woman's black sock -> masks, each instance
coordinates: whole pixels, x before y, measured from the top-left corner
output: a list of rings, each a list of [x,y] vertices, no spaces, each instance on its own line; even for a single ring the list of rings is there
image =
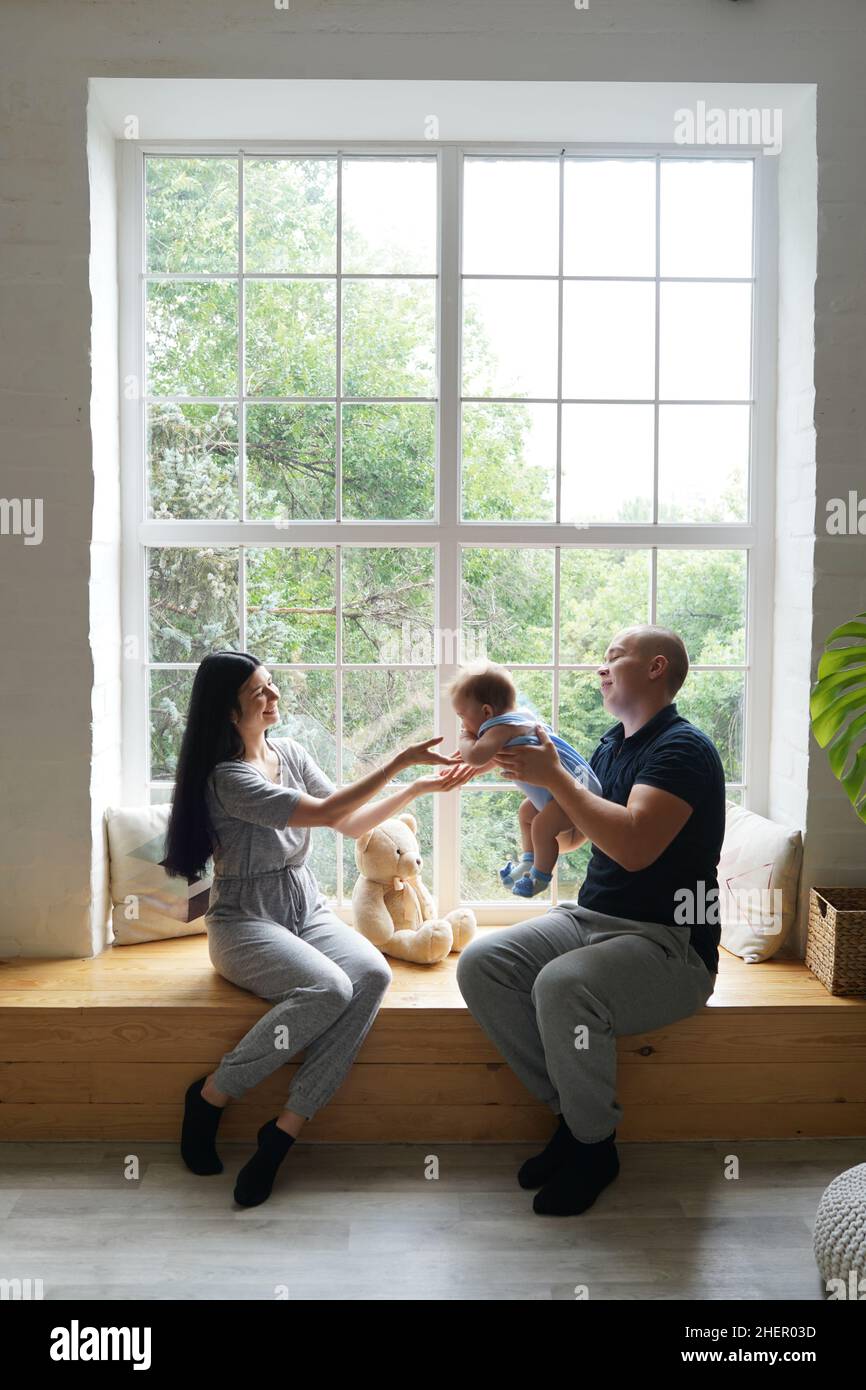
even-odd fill
[[[208,1077],[204,1076],[191,1083],[187,1090],[181,1140],[181,1153],[186,1164],[196,1175],[211,1175],[223,1172],[223,1166],[216,1152],[215,1139],[223,1108],[213,1105],[202,1096],[201,1088]]]
[[[294,1142],[294,1137],[277,1126],[275,1118],[262,1126],[258,1132],[258,1150],[239,1173],[234,1191],[235,1201],[240,1205],[248,1207],[257,1205],[265,1201],[270,1195],[279,1165]]]

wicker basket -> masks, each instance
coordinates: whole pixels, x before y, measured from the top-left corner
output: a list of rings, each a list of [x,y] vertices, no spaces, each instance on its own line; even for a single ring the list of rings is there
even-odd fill
[[[866,888],[831,887],[810,889],[809,921],[805,959],[806,965],[833,995],[866,995]]]

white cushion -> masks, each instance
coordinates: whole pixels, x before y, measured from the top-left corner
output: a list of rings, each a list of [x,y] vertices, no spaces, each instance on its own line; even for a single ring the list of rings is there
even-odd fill
[[[166,803],[152,806],[109,808],[105,811],[110,853],[110,880],[114,944],[131,944],[205,932],[204,914],[207,909],[212,877],[203,877],[188,884],[183,877],[169,876],[160,864],[165,852],[165,838],[171,806]]]
[[[726,815],[726,830],[718,869],[721,946],[751,963],[769,959],[779,950],[791,930],[796,918],[802,848],[802,832],[789,829],[728,801]]]

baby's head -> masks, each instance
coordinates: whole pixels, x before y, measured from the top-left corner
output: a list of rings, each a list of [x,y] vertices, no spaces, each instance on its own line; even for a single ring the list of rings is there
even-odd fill
[[[489,662],[461,668],[448,690],[452,705],[467,733],[475,736],[484,720],[514,710],[517,702],[516,688],[510,674],[502,667]]]

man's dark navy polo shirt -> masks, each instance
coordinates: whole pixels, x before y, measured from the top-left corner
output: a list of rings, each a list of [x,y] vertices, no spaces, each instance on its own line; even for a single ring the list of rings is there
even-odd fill
[[[621,721],[603,736],[590,762],[601,783],[606,800],[625,806],[634,784],[656,786],[686,801],[694,810],[685,825],[654,863],[641,870],[629,872],[593,845],[586,877],[578,896],[578,905],[607,915],[676,926],[676,910],[682,923],[682,889],[694,893],[695,911],[690,925],[691,943],[710,971],[717,971],[720,927],[711,908],[718,893],[717,869],[724,837],[726,806],[724,769],[712,739],[678,713],[672,702],[626,739]]]

